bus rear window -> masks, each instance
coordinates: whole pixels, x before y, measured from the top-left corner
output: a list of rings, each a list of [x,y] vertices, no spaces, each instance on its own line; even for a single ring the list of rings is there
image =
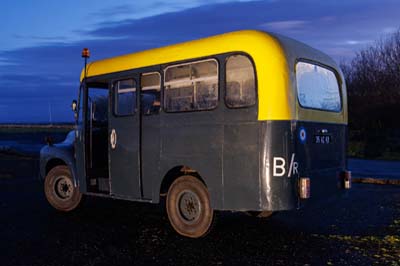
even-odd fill
[[[323,67],[309,63],[299,62],[296,66],[296,74],[298,97],[299,102],[302,107],[337,112],[341,110],[341,103],[339,87],[337,79],[333,71]]]

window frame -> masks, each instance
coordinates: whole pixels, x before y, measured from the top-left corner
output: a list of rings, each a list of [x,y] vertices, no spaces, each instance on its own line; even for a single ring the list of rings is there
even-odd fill
[[[308,110],[313,110],[331,113],[342,113],[343,111],[343,102],[342,87],[343,81],[341,77],[338,73],[336,69],[330,66],[324,64],[313,60],[302,58],[295,60],[294,69],[294,73],[296,88],[296,97],[298,105],[303,109]],[[312,107],[304,106],[301,103],[299,97],[299,90],[297,82],[297,67],[298,63],[305,63],[320,67],[330,71],[334,74],[338,87],[339,96],[340,104],[340,109],[336,110],[330,110]]]
[[[161,109],[166,113],[179,113],[198,112],[211,111],[217,109],[219,105],[220,95],[221,80],[220,79],[220,64],[219,60],[216,57],[214,57],[218,55],[214,55],[215,56],[201,58],[195,58],[183,61],[178,63],[179,62],[172,62],[172,63],[165,66],[162,70],[162,84],[161,88],[162,90]],[[166,73],[169,68],[177,67],[196,63],[209,62],[207,61],[212,61],[216,62],[217,74],[216,73],[217,85],[217,100],[216,105],[212,108],[199,110],[193,109],[185,111],[171,111],[166,108],[166,99],[167,99],[166,95],[166,91],[167,91],[166,87],[169,82],[166,82]],[[194,80],[190,80],[188,81],[192,81]]]
[[[257,71],[253,58],[248,54],[244,52],[232,52],[227,54],[226,55],[224,61],[224,89],[224,102],[225,106],[229,109],[241,109],[250,108],[258,105],[258,84]],[[236,107],[232,107],[227,104],[227,67],[228,59],[232,56],[238,56],[236,55],[241,55],[247,57],[249,60],[253,68],[255,87],[255,100],[254,104],[243,106]]]
[[[117,79],[112,81],[113,102],[113,106],[114,105],[112,109],[113,111],[113,115],[116,117],[130,117],[135,116],[138,112],[138,84],[137,79],[136,79],[132,77],[125,77],[127,78]],[[118,114],[117,110],[118,106],[119,93],[119,89],[116,85],[117,83],[121,81],[125,81],[126,80],[133,80],[135,84],[135,103],[136,107],[133,113],[129,114]]]

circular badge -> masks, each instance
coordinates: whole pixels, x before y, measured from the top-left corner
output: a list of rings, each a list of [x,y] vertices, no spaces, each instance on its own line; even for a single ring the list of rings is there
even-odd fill
[[[307,136],[306,131],[304,127],[300,127],[299,132],[299,139],[302,144],[304,144],[306,141]]]

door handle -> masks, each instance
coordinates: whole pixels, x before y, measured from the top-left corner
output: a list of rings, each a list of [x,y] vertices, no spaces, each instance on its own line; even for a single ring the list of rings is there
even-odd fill
[[[116,148],[117,139],[117,135],[115,129],[112,129],[110,136],[110,138],[111,148],[114,149]]]

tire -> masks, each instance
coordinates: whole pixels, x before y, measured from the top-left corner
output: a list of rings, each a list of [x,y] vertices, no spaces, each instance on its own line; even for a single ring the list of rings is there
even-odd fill
[[[166,201],[166,208],[168,217],[171,224],[175,231],[181,235],[192,238],[198,238],[206,236],[209,232],[213,224],[214,218],[214,212],[210,205],[210,199],[208,191],[205,185],[198,179],[192,176],[182,176],[175,180],[169,188]]]
[[[79,188],[74,186],[74,182],[70,171],[68,167],[61,165],[62,166],[57,166],[51,169],[45,178],[44,187],[46,199],[47,199],[51,206],[60,211],[67,212],[71,211],[77,208],[80,203],[82,198],[82,194],[80,193]]]

